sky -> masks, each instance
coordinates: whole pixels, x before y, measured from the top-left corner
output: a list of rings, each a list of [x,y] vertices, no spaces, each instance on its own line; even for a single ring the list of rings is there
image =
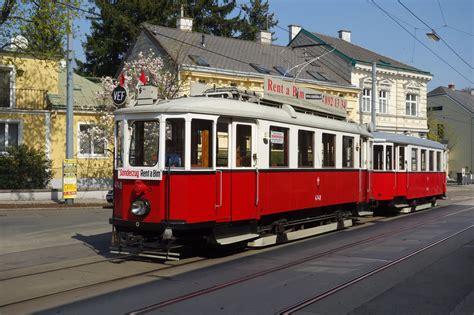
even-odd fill
[[[455,84],[456,89],[474,87],[474,0],[269,0],[270,12],[274,12],[279,24],[274,29],[277,45],[288,45],[288,25],[295,24],[308,30],[336,37],[341,29],[350,30],[352,43],[399,61],[431,73],[434,77],[428,84],[428,91],[440,86]],[[90,32],[90,22],[84,19],[75,22],[79,30],[74,43],[77,58],[84,60],[84,53],[82,49],[82,43]],[[432,28],[443,40],[436,42],[431,40],[425,35]],[[378,5],[390,15],[388,15],[374,5]],[[401,5],[404,4],[416,17]],[[247,2],[238,0],[239,4]]]

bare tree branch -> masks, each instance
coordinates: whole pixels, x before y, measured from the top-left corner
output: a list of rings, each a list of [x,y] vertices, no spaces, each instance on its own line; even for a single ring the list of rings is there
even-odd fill
[[[16,0],[5,0],[2,7],[0,18],[0,25],[4,24],[9,18],[16,3]]]

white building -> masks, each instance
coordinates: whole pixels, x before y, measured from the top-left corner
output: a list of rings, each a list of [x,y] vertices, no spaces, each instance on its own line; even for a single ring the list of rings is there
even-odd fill
[[[348,116],[355,121],[363,123],[369,123],[371,118],[372,70],[372,63],[376,62],[377,91],[376,124],[378,131],[401,133],[425,138],[428,132],[427,117],[427,84],[432,78],[431,74],[382,55],[376,53],[351,43],[351,31],[340,30],[337,38],[311,32],[294,25],[290,25],[290,46],[296,51],[310,59],[328,53],[323,57],[311,63],[315,66],[328,68],[349,83],[361,89],[359,105],[350,109]],[[326,75],[322,73],[322,79]]]

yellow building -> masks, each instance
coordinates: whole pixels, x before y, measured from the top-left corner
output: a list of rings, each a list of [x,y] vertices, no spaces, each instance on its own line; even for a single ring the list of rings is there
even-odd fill
[[[34,56],[2,51],[0,55],[0,153],[5,153],[8,147],[23,144],[43,150],[52,162],[53,178],[49,186],[59,189],[62,187],[62,162],[65,157],[66,139],[66,101],[66,73],[64,68],[58,60],[45,60]],[[78,162],[78,185],[80,189],[99,187],[106,187],[111,184],[113,155],[109,153],[109,144],[104,141],[96,141],[85,136],[87,129],[100,125],[99,120],[98,103],[95,96],[99,89],[99,85],[74,74],[74,155]]]
[[[358,105],[360,89],[344,79],[330,67],[320,62],[320,58],[286,46],[274,45],[271,40],[271,33],[263,31],[258,34],[256,41],[242,40],[199,33],[192,31],[192,19],[180,17],[177,23],[177,28],[171,28],[143,23],[142,31],[126,57],[126,61],[132,61],[137,59],[139,54],[152,52],[173,67],[178,69],[180,90],[179,95],[192,95],[199,94],[205,88],[234,87],[245,90],[251,90],[263,96],[264,90],[264,77],[270,76],[296,82],[300,87],[331,95],[336,98],[343,98],[347,105],[347,113],[352,112]]]

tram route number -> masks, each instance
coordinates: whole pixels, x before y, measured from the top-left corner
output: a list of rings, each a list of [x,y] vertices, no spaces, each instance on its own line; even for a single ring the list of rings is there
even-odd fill
[[[322,196],[320,194],[316,194],[318,195],[315,195],[315,201],[321,201],[322,200]]]

